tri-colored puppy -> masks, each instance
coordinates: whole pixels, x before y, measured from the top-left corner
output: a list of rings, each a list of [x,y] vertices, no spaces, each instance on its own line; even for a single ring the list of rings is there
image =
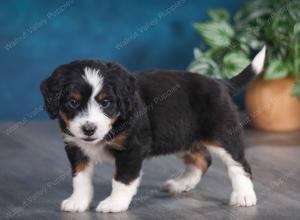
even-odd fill
[[[230,204],[238,206],[254,206],[257,201],[251,178],[251,169],[244,155],[244,146],[242,130],[237,112],[232,100],[232,96],[245,86],[262,70],[265,56],[265,47],[254,58],[251,64],[238,75],[227,81],[210,78],[202,75],[186,72],[158,70],[134,74],[128,72],[118,64],[93,60],[75,61],[58,67],[49,78],[41,82],[41,90],[44,97],[45,107],[51,119],[58,118],[66,146],[65,148],[72,167],[73,183],[73,192],[71,196],[62,202],[61,209],[65,211],[84,211],[88,209],[93,197],[93,187],[92,182],[93,168],[96,163],[112,160],[115,162],[115,172],[112,182],[112,194],[98,204],[96,211],[101,212],[119,212],[127,210],[133,197],[136,193],[142,176],[142,164],[144,159],[154,156],[176,153],[183,161],[185,165],[185,172],[176,178],[167,181],[164,185],[164,189],[172,193],[178,193],[193,189],[207,170],[211,162],[210,152],[218,155],[227,166],[229,176],[232,182],[233,190],[230,200]]]

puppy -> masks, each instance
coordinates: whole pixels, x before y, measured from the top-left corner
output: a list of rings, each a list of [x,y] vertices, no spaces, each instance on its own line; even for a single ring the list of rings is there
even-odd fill
[[[185,165],[185,171],[177,178],[166,181],[163,187],[167,192],[178,193],[191,190],[197,185],[211,164],[211,152],[220,157],[227,167],[233,189],[230,200],[231,205],[247,207],[255,205],[257,201],[251,178],[251,169],[245,157],[243,136],[236,109],[232,101],[232,96],[244,87],[262,70],[265,57],[265,47],[256,56],[250,65],[243,70],[240,74],[227,81],[214,79],[198,74],[186,72],[157,70],[139,73],[129,73],[118,64],[93,60],[76,61],[57,67],[52,75],[41,83],[41,91],[44,98],[45,108],[51,119],[58,119],[64,138],[66,152],[71,165],[73,180],[73,194],[61,203],[62,211],[76,211],[81,212],[88,209],[93,197],[93,191],[92,178],[94,165],[99,162],[114,161],[115,167],[111,194],[97,205],[96,212],[119,212],[127,210],[133,197],[136,193],[142,176],[141,172],[143,160],[154,156],[172,154],[176,153]]]

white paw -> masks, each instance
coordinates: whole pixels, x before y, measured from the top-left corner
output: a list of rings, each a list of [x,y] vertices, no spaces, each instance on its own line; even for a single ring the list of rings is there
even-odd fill
[[[183,173],[176,178],[175,179],[171,179],[167,181],[163,184],[163,190],[164,190],[171,193],[178,193],[186,191],[190,191],[192,189],[196,187],[196,186],[199,182],[201,180],[202,172],[201,170],[194,166],[187,166]]]
[[[171,179],[167,181],[163,184],[163,190],[167,192],[174,193],[178,193],[185,192],[189,191],[195,187],[197,183],[190,182],[180,181],[173,179]]]
[[[73,196],[71,196],[67,199],[62,201],[61,208],[62,211],[75,212],[82,212],[86,211],[89,207],[90,203],[90,200]]]
[[[126,211],[128,208],[131,200],[128,200],[128,198],[121,198],[111,197],[109,196],[104,200],[100,202],[96,209],[97,212],[101,212],[105,213],[110,212],[119,212]]]
[[[232,192],[230,201],[230,205],[242,207],[248,207],[256,205],[257,201],[256,195],[253,189],[250,190],[242,192]]]

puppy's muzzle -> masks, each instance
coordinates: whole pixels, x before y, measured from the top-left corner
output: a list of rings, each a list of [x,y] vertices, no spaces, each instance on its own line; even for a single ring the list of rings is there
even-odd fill
[[[82,130],[85,135],[90,137],[91,136],[94,134],[97,128],[97,126],[93,123],[87,123],[82,126]]]

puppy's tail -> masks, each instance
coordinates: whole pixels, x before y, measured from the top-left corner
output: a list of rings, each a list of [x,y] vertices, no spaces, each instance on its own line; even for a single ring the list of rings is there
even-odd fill
[[[233,96],[243,89],[263,70],[265,60],[266,50],[266,46],[264,46],[260,51],[254,58],[250,64],[240,73],[226,82],[227,87],[229,88],[229,92],[231,96]]]

